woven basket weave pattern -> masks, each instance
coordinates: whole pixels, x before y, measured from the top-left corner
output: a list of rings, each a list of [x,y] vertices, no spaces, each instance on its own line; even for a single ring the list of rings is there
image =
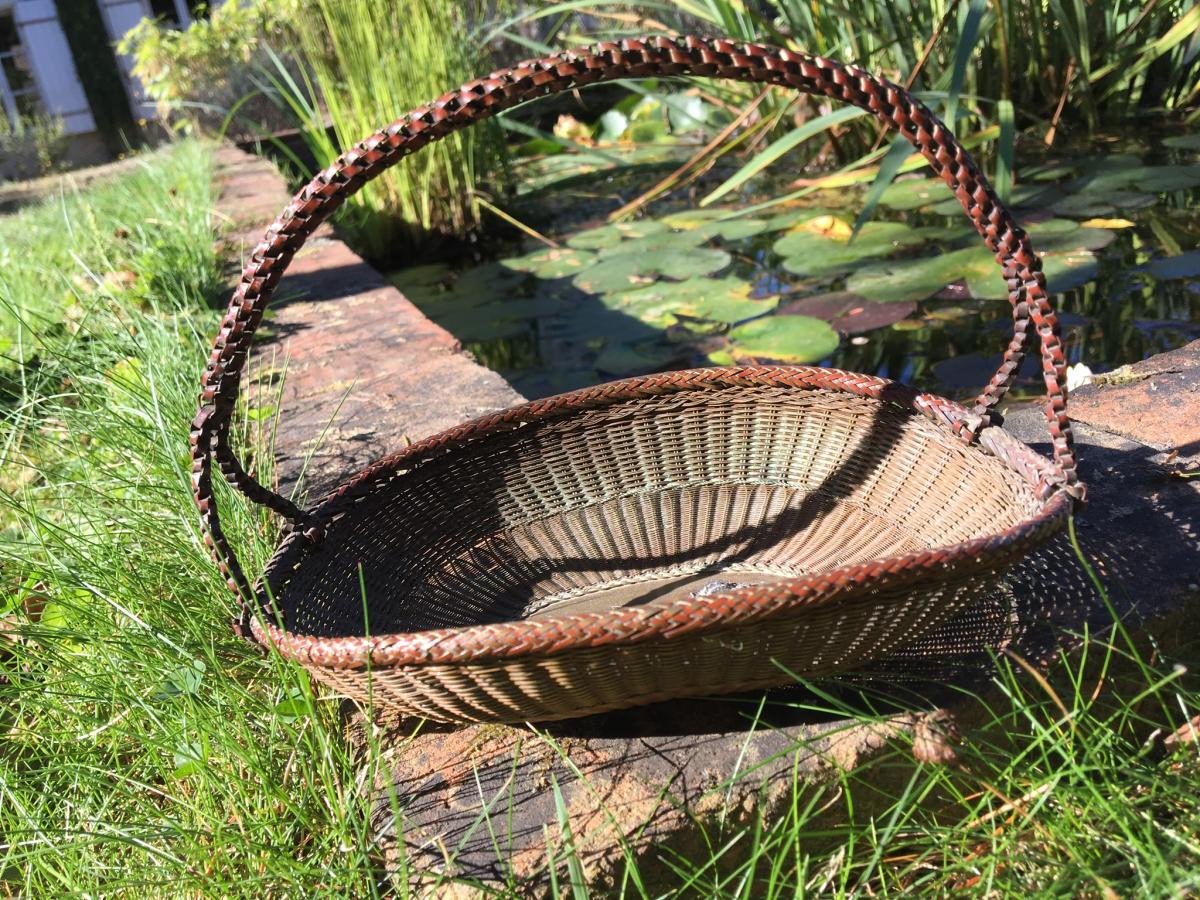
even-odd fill
[[[1066,402],[1064,354],[1037,255],[964,149],[930,111],[896,85],[827,59],[720,39],[662,37],[608,44],[522,63],[462,87],[359,143],[302,189],[254,250],[214,344],[192,433],[195,496],[213,555],[243,605],[240,631],[298,661],[348,697],[446,721],[517,721],[564,718],[671,697],[733,691],[849,669],[890,652],[992,593],[1007,566],[1060,530],[1084,489],[1078,482]],[[613,383],[535,402],[463,424],[382,459],[306,511],[262,485],[243,468],[229,438],[242,370],[261,316],[291,258],[323,220],[364,183],[421,146],[524,100],[607,79],[683,73],[787,86],[844,100],[898,128],[953,190],[1007,277],[1014,329],[998,370],[970,409],[875,377],[808,367],[737,367],[667,373]],[[223,531],[212,487],[215,469],[240,491],[293,523],[257,585],[250,585]],[[1039,343],[1053,459],[1044,459],[994,425],[994,412],[1034,341]]]

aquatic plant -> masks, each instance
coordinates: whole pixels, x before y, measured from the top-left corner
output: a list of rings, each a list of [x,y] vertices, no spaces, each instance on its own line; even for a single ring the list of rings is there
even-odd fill
[[[292,24],[302,72],[294,78],[278,56],[268,75],[299,122],[309,148],[321,166],[330,164],[340,152],[401,115],[488,68],[486,53],[469,32],[488,11],[485,1],[450,4],[439,0],[401,0],[363,5],[342,0],[321,0],[298,8]],[[478,224],[482,200],[477,188],[484,180],[503,176],[506,156],[498,127],[484,123],[438,142],[365,187],[348,201],[341,220],[359,249],[372,258],[390,257],[439,233],[462,236]]]

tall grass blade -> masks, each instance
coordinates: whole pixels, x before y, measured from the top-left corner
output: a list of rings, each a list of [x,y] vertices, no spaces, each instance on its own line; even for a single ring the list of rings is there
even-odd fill
[[[803,142],[838,125],[866,115],[866,111],[853,107],[842,107],[809,121],[777,139],[760,152],[700,201],[700,206],[708,206],[744,184]]]

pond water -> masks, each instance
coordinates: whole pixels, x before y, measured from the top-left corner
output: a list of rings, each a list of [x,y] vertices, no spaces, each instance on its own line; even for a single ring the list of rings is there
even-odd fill
[[[691,204],[720,178],[644,210],[639,218],[609,226],[604,217],[662,177],[665,170],[641,165],[588,173],[588,160],[563,155],[526,168],[539,187],[515,208],[520,219],[559,245],[553,248],[531,238],[488,246],[481,259],[464,268],[434,263],[397,270],[390,279],[427,314],[530,399],[630,375],[704,365],[775,361],[818,364],[889,377],[958,398],[969,397],[986,382],[998,364],[1012,322],[1000,271],[946,186],[917,174],[902,177],[887,191],[871,222],[850,240],[866,188],[817,193],[786,205],[752,209],[771,194],[762,183],[732,205],[697,210]],[[1193,202],[1200,191],[1200,134],[1096,143],[1021,162],[1011,203],[1043,261],[1060,315],[1069,360],[1099,373],[1200,338],[1200,217]],[[1037,393],[1036,366],[1029,360],[1013,396]]]

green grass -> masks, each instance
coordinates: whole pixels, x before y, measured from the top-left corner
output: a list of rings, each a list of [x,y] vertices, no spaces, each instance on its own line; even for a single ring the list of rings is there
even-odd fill
[[[0,222],[0,237],[11,259],[3,269],[7,386],[0,410],[0,575],[7,636],[0,654],[0,895],[359,896],[403,892],[403,877],[386,875],[369,827],[375,781],[387,760],[348,742],[339,704],[311,686],[302,672],[237,640],[226,627],[234,605],[202,546],[190,493],[187,436],[199,375],[216,322],[219,273],[206,148],[189,142],[147,159],[140,174],[79,194],[67,194]],[[794,782],[782,815],[738,829],[708,826],[708,851],[689,859],[663,852],[653,869],[617,871],[625,896],[783,897],[807,892],[849,896],[965,890],[971,895],[1185,896],[1200,891],[1200,742],[1164,747],[1160,739],[1200,711],[1196,666],[1195,628],[1182,623],[1171,646],[1107,629],[1036,678],[1004,658],[990,692],[964,700],[966,741],[955,767],[919,766],[901,737],[879,758],[822,786]],[[263,564],[275,529],[225,493],[225,519],[250,569]],[[567,845],[554,855],[556,883],[566,891],[587,868]],[[252,429],[243,435],[267,459],[263,436]],[[868,703],[852,710],[857,719],[874,720]]]

